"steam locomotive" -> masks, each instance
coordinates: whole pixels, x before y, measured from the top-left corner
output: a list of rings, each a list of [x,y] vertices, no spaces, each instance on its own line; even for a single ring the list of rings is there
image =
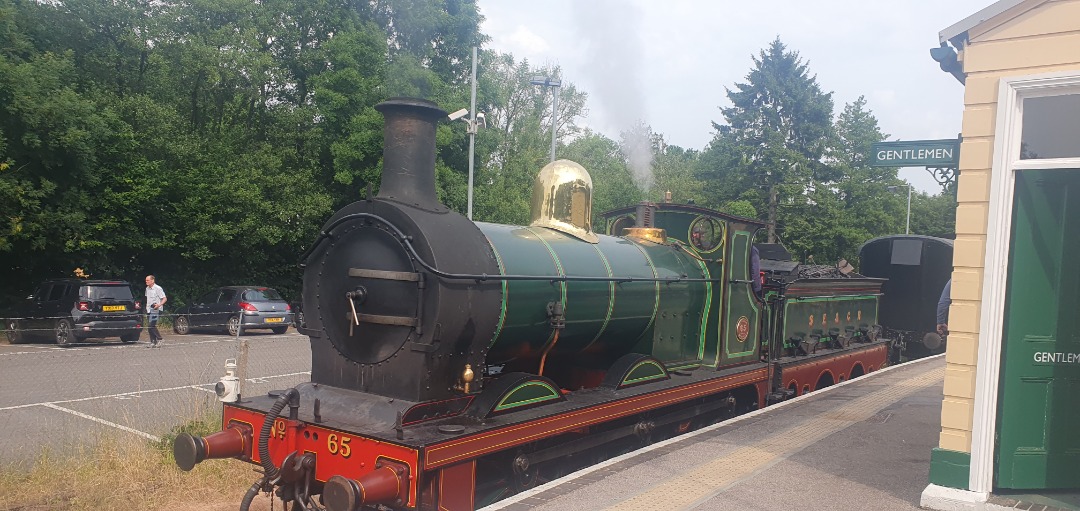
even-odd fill
[[[311,382],[224,405],[222,431],[203,437],[181,434],[174,443],[175,462],[186,471],[205,459],[233,457],[262,467],[264,473],[241,500],[244,511],[260,491],[273,491],[296,509],[347,511],[366,509],[471,510],[580,467],[775,402],[879,369],[887,363],[888,342],[877,335],[878,298],[884,281],[833,268],[805,267],[774,246],[752,247],[761,223],[688,204],[646,203],[605,213],[604,235],[594,231],[591,206],[592,181],[584,167],[563,159],[543,167],[534,183],[530,226],[473,222],[438,202],[435,191],[435,130],[447,113],[425,100],[397,98],[376,106],[385,117],[384,165],[379,193],[349,205],[331,217],[303,259],[303,307],[312,354]]]

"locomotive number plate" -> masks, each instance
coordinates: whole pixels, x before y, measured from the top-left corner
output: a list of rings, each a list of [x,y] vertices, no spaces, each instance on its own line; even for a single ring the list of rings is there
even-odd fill
[[[276,318],[265,318],[264,322],[269,323],[275,323],[282,322],[283,318],[278,317]]]

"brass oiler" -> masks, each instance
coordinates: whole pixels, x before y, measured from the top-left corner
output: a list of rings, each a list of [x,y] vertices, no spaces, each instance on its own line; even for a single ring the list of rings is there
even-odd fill
[[[655,243],[662,244],[666,242],[666,232],[664,228],[644,227],[630,227],[623,229],[622,234],[625,237],[630,237],[649,241]]]
[[[464,370],[462,374],[463,388],[464,393],[468,394],[470,391],[470,384],[475,379],[475,375],[472,369],[471,364],[465,364]]]

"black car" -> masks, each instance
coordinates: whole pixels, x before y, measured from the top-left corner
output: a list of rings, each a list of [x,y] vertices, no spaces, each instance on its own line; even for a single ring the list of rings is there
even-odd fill
[[[276,334],[284,334],[293,323],[293,316],[290,305],[272,288],[256,286],[226,286],[214,290],[200,297],[193,303],[178,310],[173,321],[173,331],[178,334],[186,334],[195,329],[214,329],[225,330],[232,336],[237,336],[242,324],[243,330],[256,329],[270,329]]]
[[[141,315],[140,304],[134,299],[129,282],[109,280],[55,279],[43,282],[37,289],[16,311],[15,317],[8,320],[7,337],[12,344],[38,339],[54,339],[59,346],[85,340],[115,337],[128,344],[138,341],[141,331]]]

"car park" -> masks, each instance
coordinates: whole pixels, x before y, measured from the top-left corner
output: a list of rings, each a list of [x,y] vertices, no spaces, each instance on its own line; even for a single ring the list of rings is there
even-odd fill
[[[195,330],[222,330],[233,336],[250,329],[269,329],[276,334],[284,334],[293,323],[291,307],[276,290],[268,287],[256,286],[225,286],[206,293],[192,303],[177,310],[173,319],[173,329],[175,333],[183,335]]]
[[[142,327],[140,303],[134,299],[130,285],[127,281],[113,280],[53,279],[42,282],[31,296],[15,310],[15,317],[8,319],[7,330],[8,341],[13,344],[38,340],[52,340],[62,346],[91,339],[117,338],[126,343],[133,343],[139,339]]]

